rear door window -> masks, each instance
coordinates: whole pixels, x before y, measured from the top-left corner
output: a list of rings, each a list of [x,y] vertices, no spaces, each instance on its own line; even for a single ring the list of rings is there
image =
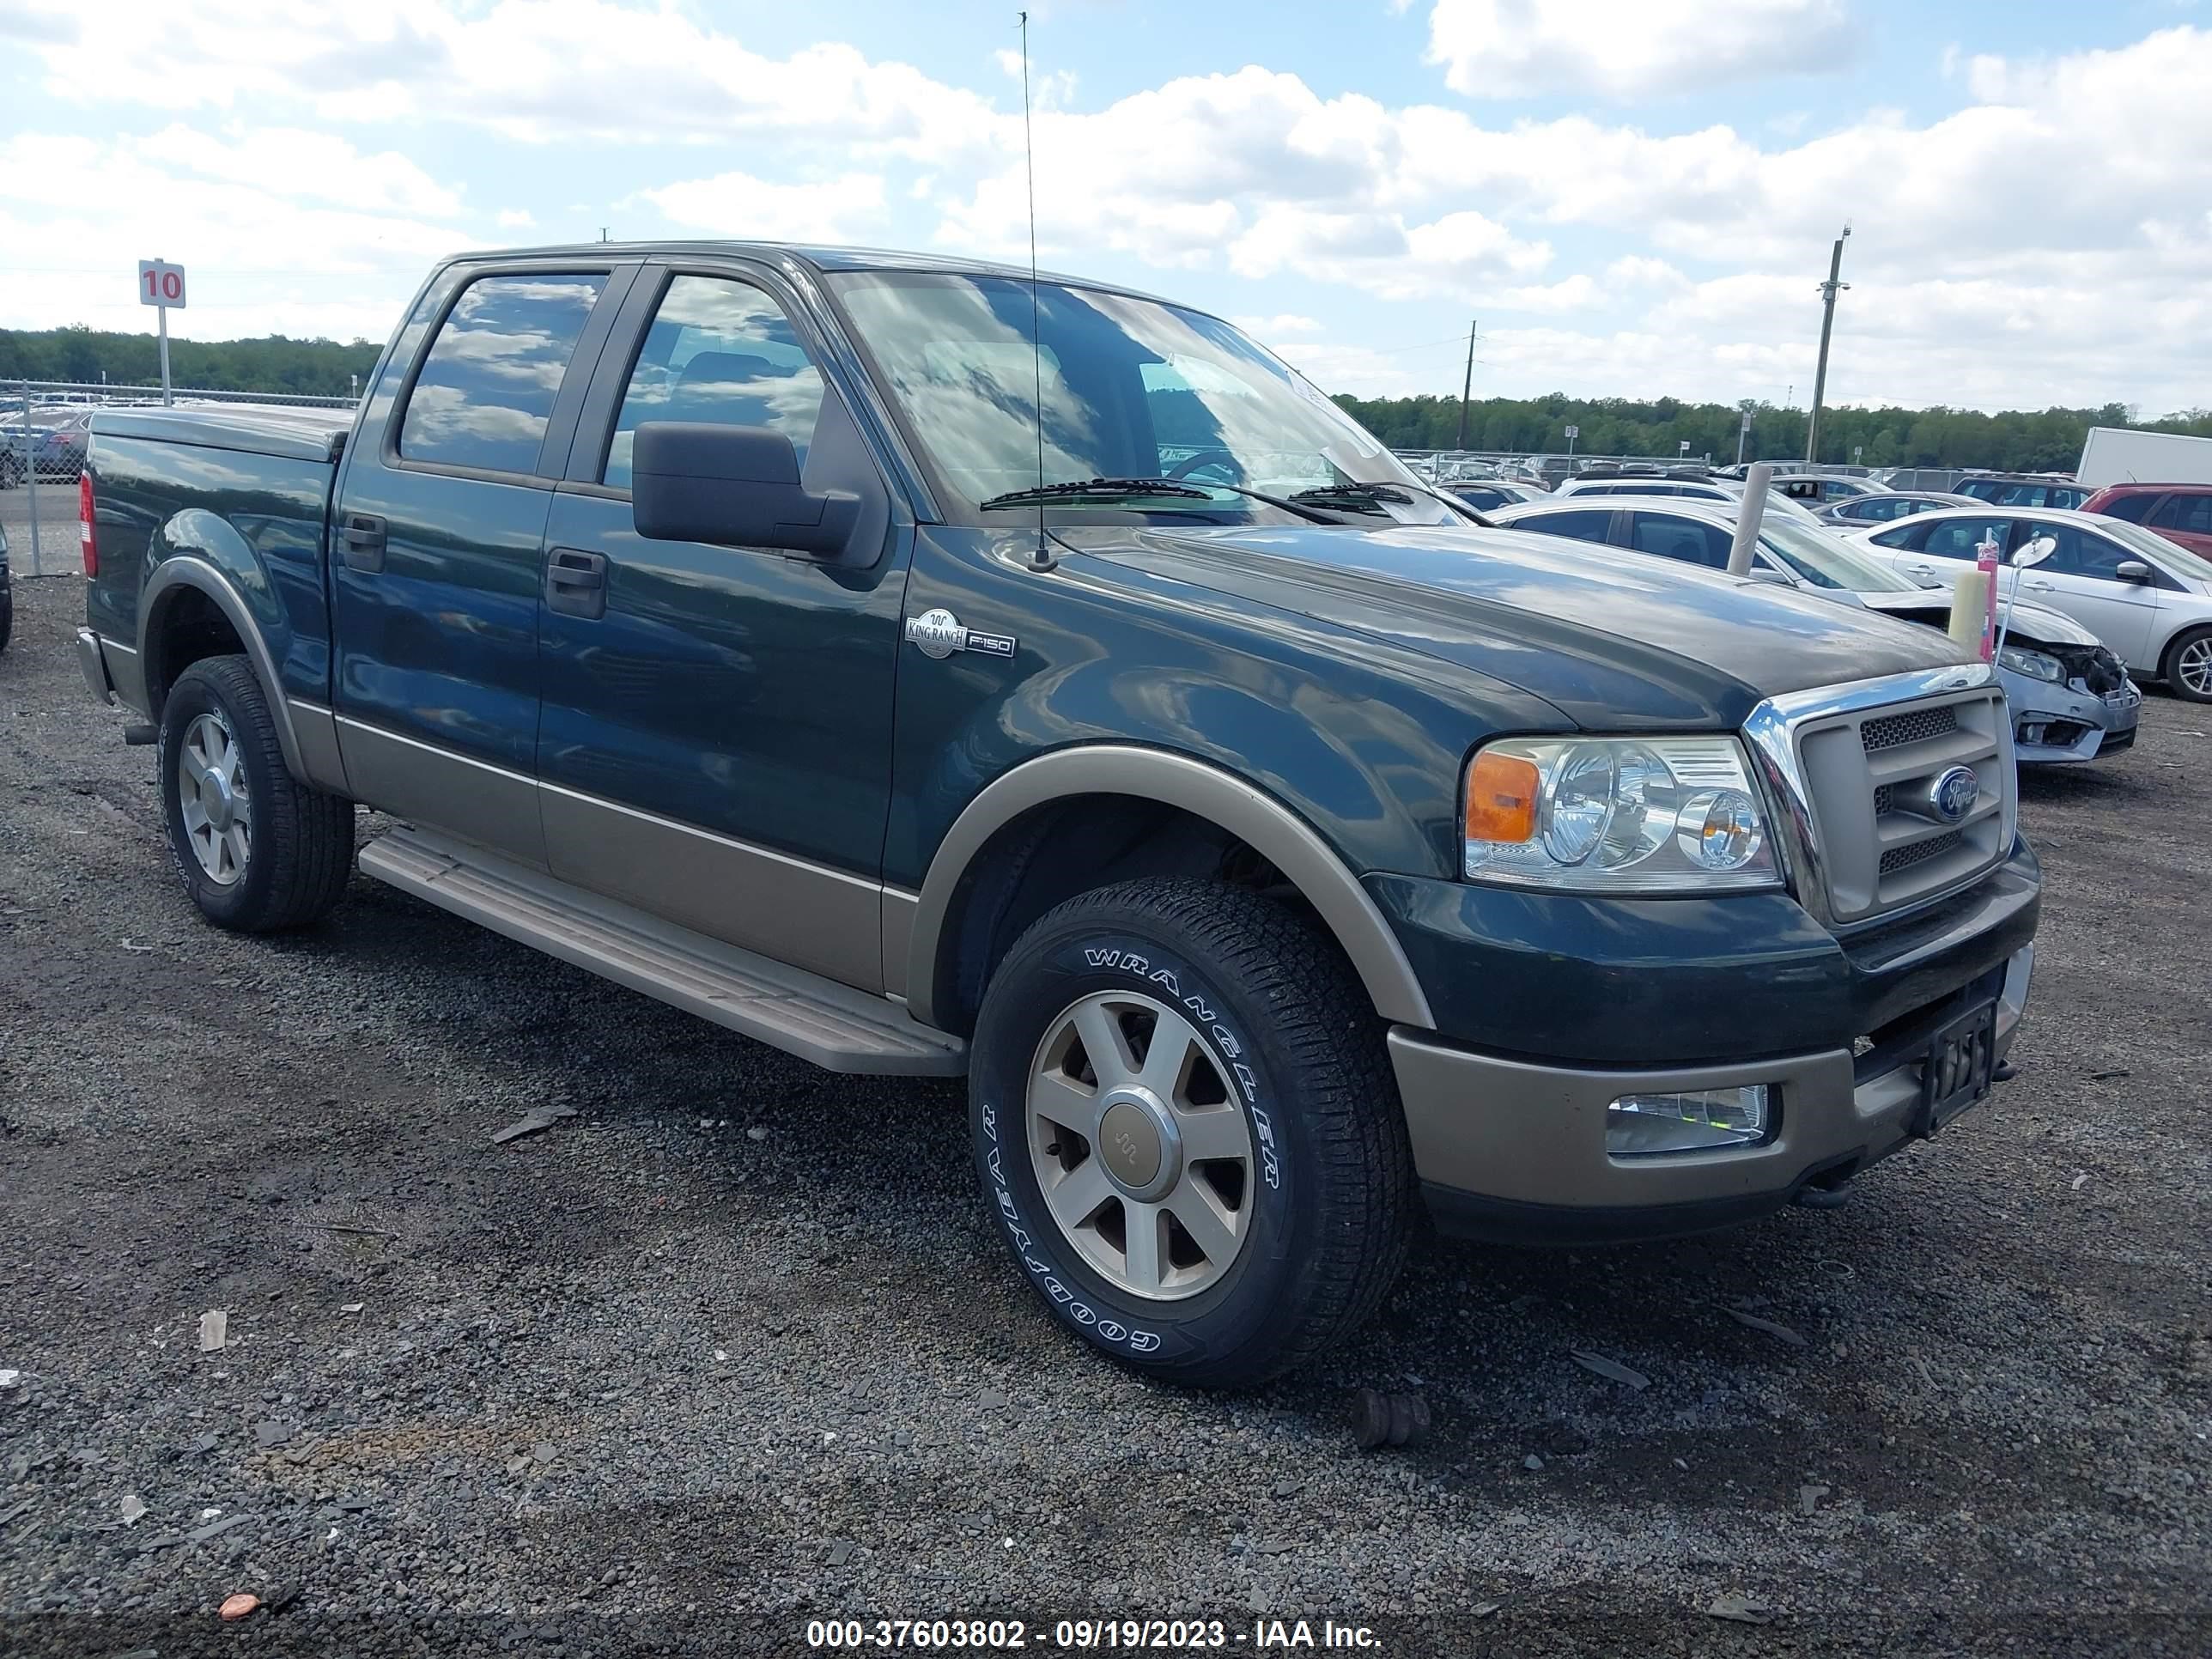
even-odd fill
[[[1609,509],[1579,511],[1565,511],[1536,515],[1519,521],[1510,527],[1602,544],[1607,539],[1613,513]]]
[[[2005,544],[2008,525],[1977,518],[1970,520],[1949,520],[1912,527],[1925,533],[1925,540],[1917,544],[1917,550],[1936,556],[1971,561],[1978,558],[1979,544],[1992,535],[2001,548]]]
[[[2212,536],[2212,494],[2174,495],[2166,498],[2148,521],[2153,527],[2163,530],[2169,529],[2189,534]],[[2145,497],[2129,497],[2113,504],[2116,516],[2119,506],[2149,499]]]
[[[526,476],[536,471],[550,415],[576,345],[607,279],[604,274],[532,274],[487,276],[468,284],[448,313],[409,395],[397,446],[404,460]]]
[[[1671,514],[1640,511],[1631,515],[1629,544],[1637,550],[1677,562],[1717,569],[1726,569],[1733,538],[1718,526]]]

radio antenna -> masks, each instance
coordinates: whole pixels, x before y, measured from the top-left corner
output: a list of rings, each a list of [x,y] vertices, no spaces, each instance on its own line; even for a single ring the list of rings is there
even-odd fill
[[[1034,159],[1027,38],[1029,14],[1025,9],[1018,14],[1020,35],[1032,319],[1033,383],[1038,485],[1037,544],[1031,557],[1035,568],[1048,568],[1054,563],[1047,532],[1044,489],[1046,484],[1044,414],[1042,393],[1042,349],[1035,206]]]

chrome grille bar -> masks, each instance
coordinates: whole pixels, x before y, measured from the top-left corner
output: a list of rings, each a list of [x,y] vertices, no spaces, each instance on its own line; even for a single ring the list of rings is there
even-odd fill
[[[2017,796],[2010,728],[2002,695],[1988,665],[1968,664],[1787,695],[1763,702],[1746,723],[1745,734],[1779,811],[1783,845],[1800,902],[1826,923],[1847,927],[1908,911],[1969,885],[2008,855],[2015,831]],[[1943,780],[1961,767],[1972,772],[1977,787],[1968,805],[1954,817],[1936,799]]]

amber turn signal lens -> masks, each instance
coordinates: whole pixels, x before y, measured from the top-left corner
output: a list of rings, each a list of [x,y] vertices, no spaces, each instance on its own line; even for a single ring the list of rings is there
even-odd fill
[[[1465,816],[1465,833],[1469,842],[1518,843],[1530,841],[1534,835],[1540,775],[1537,765],[1526,758],[1487,751],[1479,755],[1468,775]]]

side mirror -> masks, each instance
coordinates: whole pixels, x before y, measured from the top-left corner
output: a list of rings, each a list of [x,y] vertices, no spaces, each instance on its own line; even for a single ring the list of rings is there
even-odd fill
[[[1794,581],[1780,570],[1754,562],[1747,573],[1753,581],[1788,586],[1796,586]]]
[[[2154,580],[2154,573],[2148,563],[2137,560],[2128,560],[2119,562],[2114,568],[2114,575],[2118,580],[2126,582],[2148,585]]]
[[[828,557],[843,551],[858,518],[859,498],[843,490],[810,495],[803,486],[796,451],[787,435],[770,428],[708,423],[648,422],[638,427],[633,443],[631,489],[634,521],[639,534],[650,539],[698,542],[726,546],[776,548]]]

